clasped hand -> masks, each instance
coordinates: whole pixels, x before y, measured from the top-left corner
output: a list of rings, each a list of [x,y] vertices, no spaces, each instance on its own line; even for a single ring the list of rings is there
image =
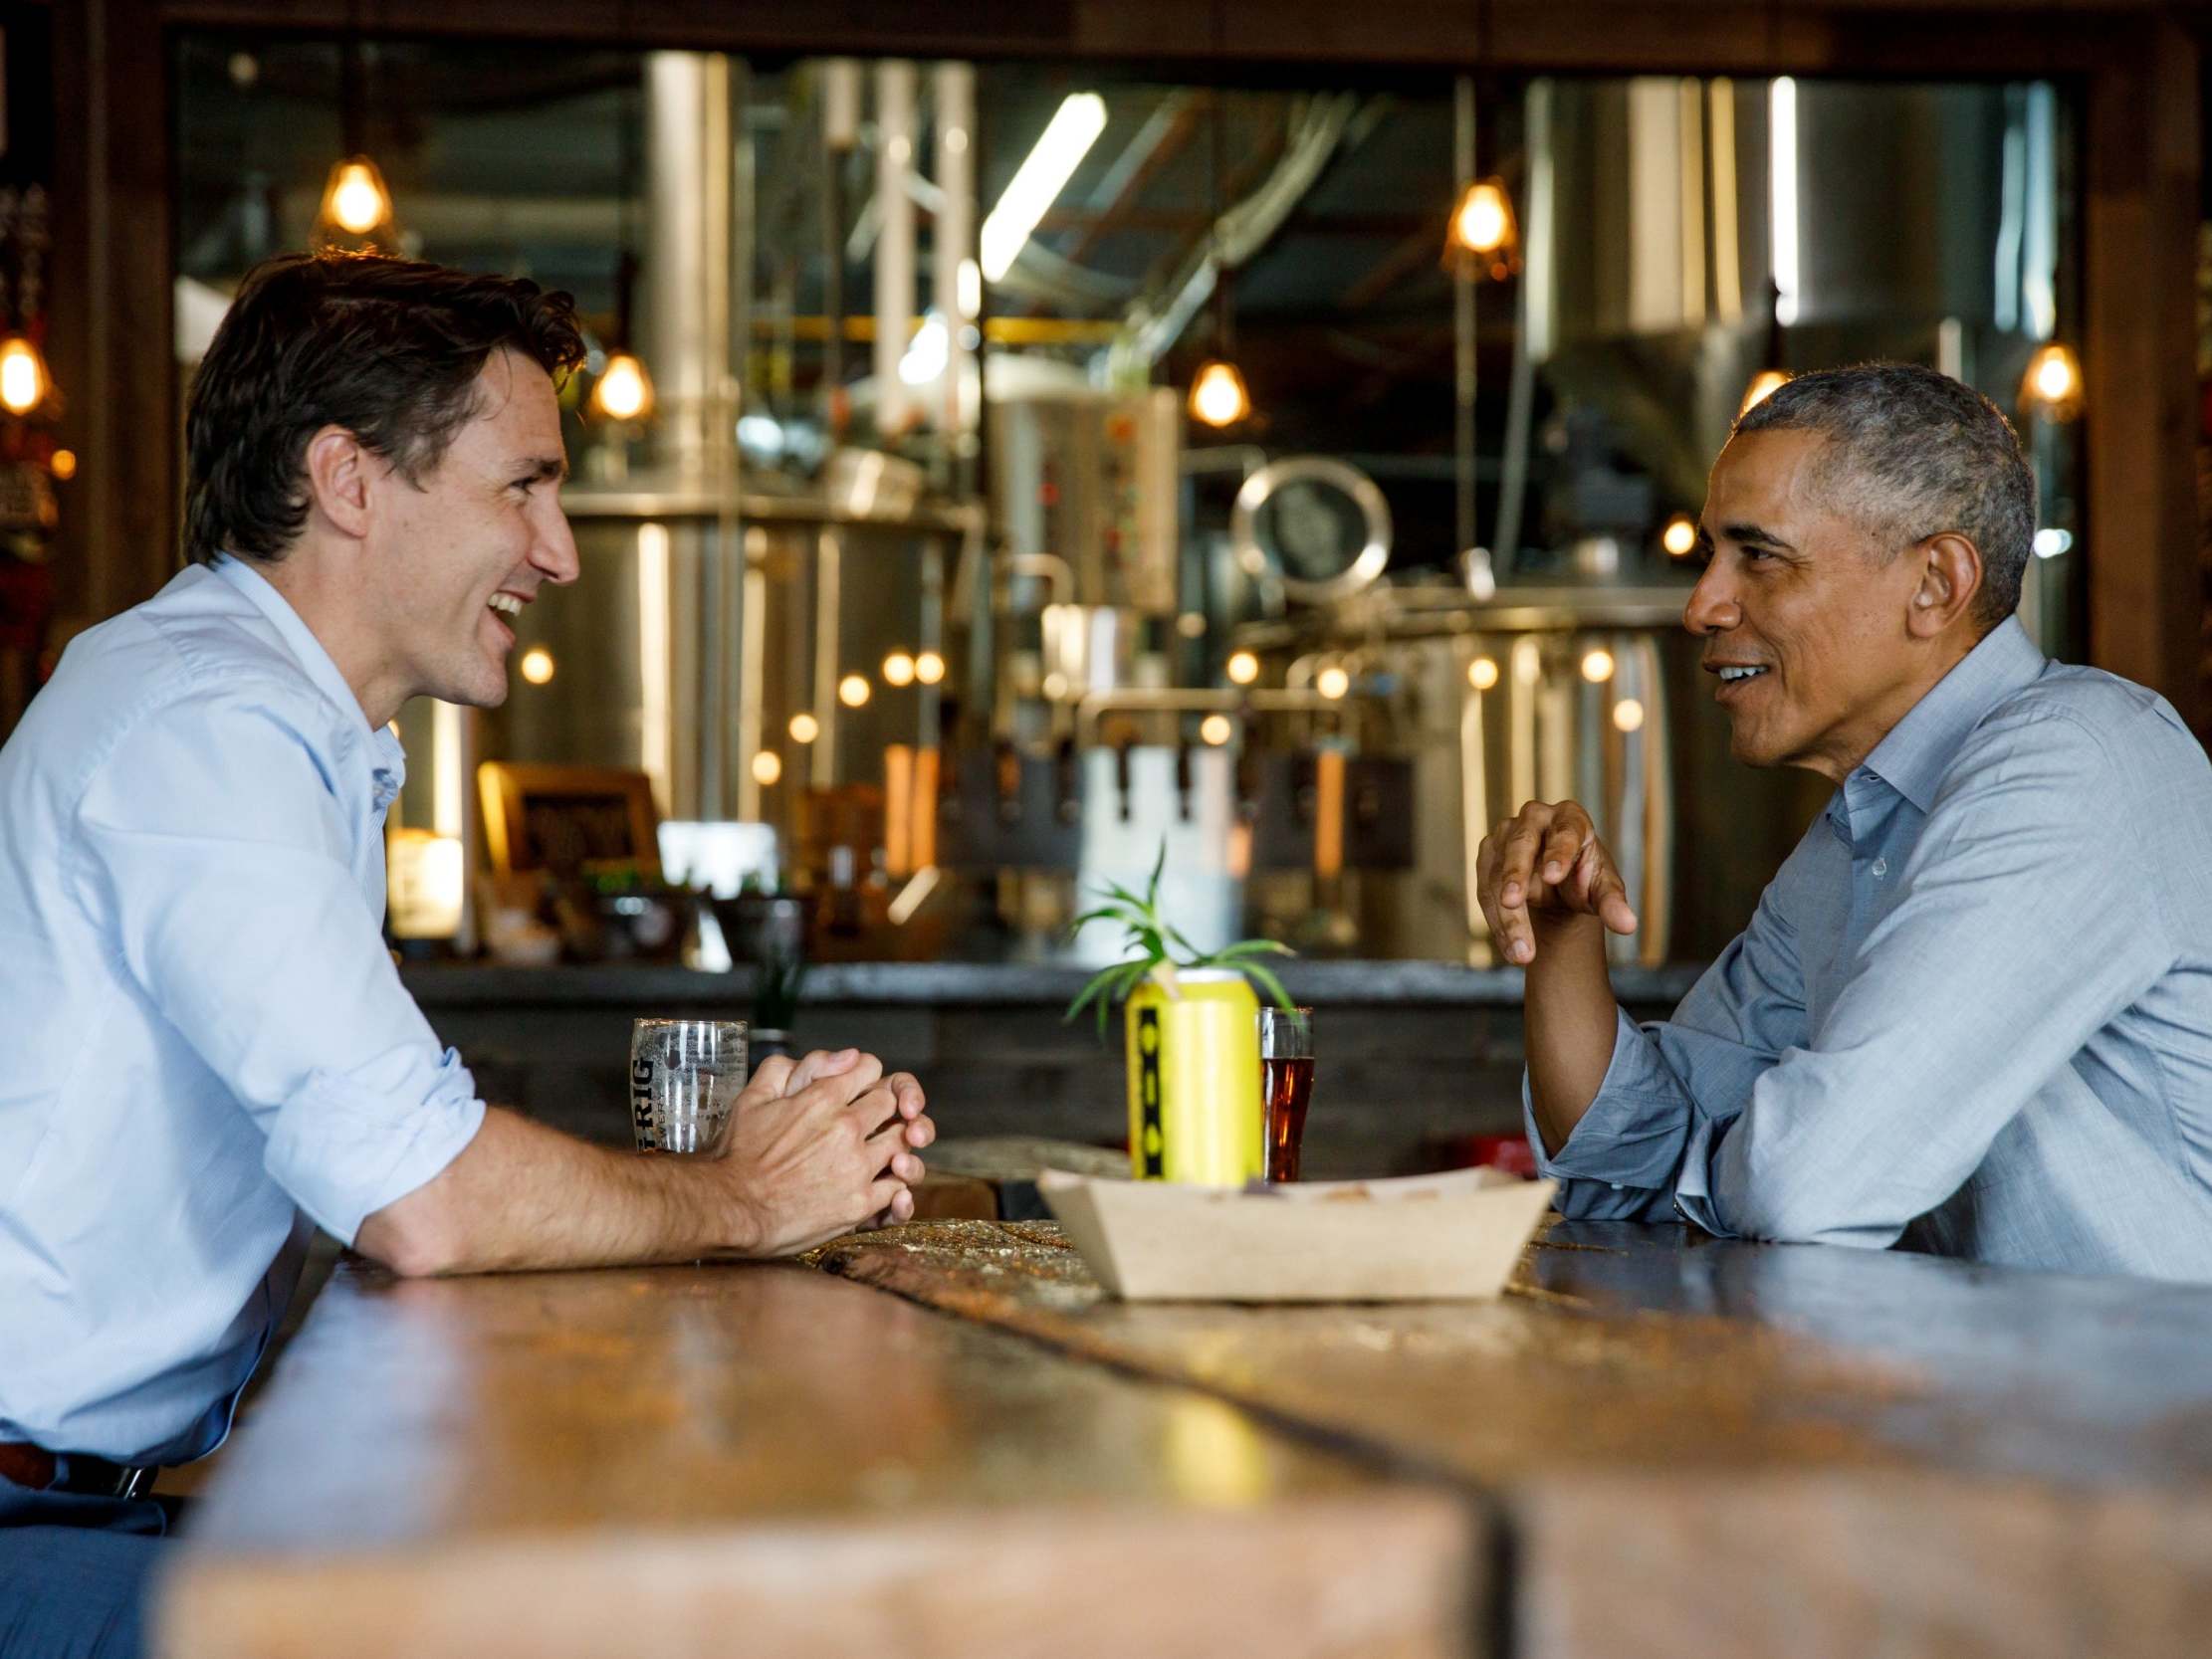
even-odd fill
[[[796,1062],[778,1055],[763,1061],[737,1102],[735,1122],[721,1153],[739,1204],[750,1216],[748,1254],[774,1256],[796,1253],[848,1231],[912,1219],[915,1186],[926,1172],[918,1151],[935,1140],[919,1081],[906,1072],[885,1075],[881,1060],[856,1050],[810,1053]]]
[[[1553,803],[1530,801],[1517,814],[1496,826],[1480,843],[1476,864],[1477,896],[1483,914],[1505,959],[1524,966],[1535,960],[1539,946],[1561,930],[1594,918],[1614,933],[1631,934],[1639,924],[1620,873],[1584,807],[1570,800]]]

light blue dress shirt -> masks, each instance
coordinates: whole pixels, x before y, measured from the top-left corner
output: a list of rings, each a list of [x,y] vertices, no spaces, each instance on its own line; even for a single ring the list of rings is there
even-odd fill
[[[171,1463],[211,1451],[291,1295],[311,1219],[349,1244],[364,1217],[434,1177],[473,1138],[484,1114],[471,1079],[403,990],[383,941],[383,819],[403,777],[397,737],[370,726],[334,663],[279,593],[244,562],[227,559],[180,573],[155,598],[76,639],[0,755],[0,1437],[135,1463]]]
[[[1609,1069],[1593,1108],[1542,1171],[1563,1181],[1559,1205],[1571,1215],[1653,1219],[1676,1212],[1715,1235],[1919,1249],[2029,1267],[2212,1282],[2212,763],[2168,704],[2142,688],[2101,672],[2050,662],[2009,619],[1929,692],[1847,779],[1765,891],[1752,921],[1666,1021],[1638,1026],[1622,1016]]]

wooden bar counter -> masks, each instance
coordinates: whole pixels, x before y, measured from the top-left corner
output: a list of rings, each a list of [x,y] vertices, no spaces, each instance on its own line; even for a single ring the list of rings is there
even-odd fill
[[[1199,1392],[1136,1381],[798,1265],[729,1266],[403,1282],[349,1261],[324,1291],[202,1496],[166,1576],[159,1622],[166,1659],[691,1659],[695,1656],[1231,1655],[1444,1659],[1468,1652],[1477,1522],[1461,1499],[1299,1443]]]
[[[2136,1655],[2198,1652],[2212,1623],[2212,1290],[2017,1273],[1896,1254],[1707,1242],[1677,1229],[1553,1223],[1528,1251],[1511,1294],[1495,1304],[1274,1308],[1112,1303],[1048,1223],[930,1222],[837,1242],[807,1267],[706,1268],[406,1284],[348,1265],[318,1304],[202,1502],[167,1584],[165,1650],[184,1659],[312,1654],[944,1654],[1676,1656]]]
[[[1485,1502],[1501,1581],[1487,1639],[1498,1654],[1694,1656],[2159,1655],[2212,1651],[2212,1289],[2015,1272],[1908,1254],[1715,1241],[1681,1228],[1553,1221],[1526,1253],[1511,1293],[1494,1303],[1265,1308],[1113,1302],[1050,1229],[947,1222],[838,1243],[822,1255],[830,1269],[1121,1369],[1192,1385],[1390,1470],[1453,1482]]]

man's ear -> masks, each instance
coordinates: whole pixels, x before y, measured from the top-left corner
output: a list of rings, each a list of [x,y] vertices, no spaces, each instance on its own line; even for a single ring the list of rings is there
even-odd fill
[[[1920,577],[1910,596],[1906,620],[1909,635],[1918,639],[1935,639],[1971,614],[1983,583],[1983,563],[1978,549],[1968,535],[1948,530],[1921,541],[1907,555],[1917,563]]]
[[[369,520],[369,497],[377,467],[374,459],[353,432],[333,424],[318,431],[310,440],[305,455],[305,473],[311,513],[322,518],[341,533],[356,539],[366,536]]]

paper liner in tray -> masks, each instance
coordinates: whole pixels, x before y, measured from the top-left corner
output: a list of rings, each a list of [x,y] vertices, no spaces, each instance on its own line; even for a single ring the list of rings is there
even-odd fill
[[[1417,1177],[1282,1185],[1264,1191],[1100,1178],[1046,1171],[1037,1189],[1104,1288],[1128,1300],[1368,1301],[1491,1298],[1500,1293],[1524,1246],[1550,1204],[1554,1182],[1523,1180],[1483,1168]]]

